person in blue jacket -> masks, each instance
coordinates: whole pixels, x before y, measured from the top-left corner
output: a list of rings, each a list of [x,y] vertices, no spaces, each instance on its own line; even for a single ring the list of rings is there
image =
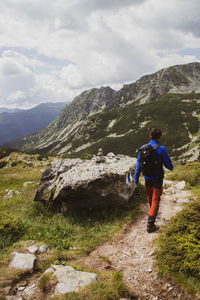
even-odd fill
[[[145,176],[144,175],[145,181],[145,187],[150,208],[148,218],[147,229],[148,233],[156,231],[159,227],[154,224],[158,212],[160,200],[160,196],[162,195],[163,185],[164,172],[163,165],[169,170],[173,170],[174,167],[165,147],[161,145],[159,145],[159,141],[161,137],[162,134],[160,130],[156,128],[153,128],[150,133],[150,140],[149,145],[150,145],[154,148],[156,148],[156,152],[157,160],[159,164],[159,170],[157,174],[151,177]],[[135,174],[135,187],[139,186],[138,185],[140,175],[142,170],[139,162],[140,158],[140,152],[138,155]]]

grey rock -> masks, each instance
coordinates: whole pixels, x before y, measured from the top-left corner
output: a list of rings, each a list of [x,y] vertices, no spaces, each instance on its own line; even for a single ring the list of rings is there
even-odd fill
[[[37,245],[33,245],[27,248],[27,249],[30,253],[35,254],[38,250],[38,246]]]
[[[50,169],[48,169],[43,173],[41,181],[36,193],[34,200],[42,202],[49,207],[55,206],[57,211],[66,212],[67,209],[75,209],[104,207],[121,205],[127,203],[130,199],[135,188],[134,185],[126,182],[127,174],[130,170],[134,171],[136,159],[134,158],[122,155],[117,155],[118,159],[112,161],[104,155],[105,161],[106,162],[97,164],[95,160],[68,159],[62,160],[55,159],[52,164]]]
[[[115,158],[116,156],[114,153],[110,152],[106,155],[108,158]]]
[[[106,160],[107,159],[103,156],[97,156],[96,158],[96,162],[99,163],[104,163]]]
[[[184,179],[183,181],[181,181],[174,186],[178,189],[183,189],[184,188],[186,183],[185,183]]]
[[[7,198],[11,198],[13,195],[13,190],[10,190],[6,196]]]
[[[32,254],[26,254],[15,252],[13,252],[13,259],[10,264],[9,267],[11,267],[22,270],[28,270],[32,272],[34,268],[34,265],[36,261],[36,257]]]
[[[85,286],[93,282],[94,282],[98,281],[98,277],[95,273],[91,273],[87,272],[77,271],[73,268],[69,266],[56,265],[52,265],[53,270],[54,268],[54,273],[51,275],[56,277],[58,281],[58,282],[55,287],[54,295],[59,295],[64,294],[69,292],[78,291],[80,287]]]
[[[183,204],[181,203],[188,204],[191,202],[189,199],[188,199],[178,199],[177,202],[179,204]]]
[[[25,287],[26,286],[20,286],[19,288],[18,286],[18,291],[24,291]]]
[[[32,282],[34,283],[30,283],[30,285],[28,285],[22,293],[23,298],[27,299],[25,300],[33,299],[33,296],[35,296],[39,290],[39,289],[36,284],[37,283]]]
[[[152,266],[149,266],[148,270],[146,271],[149,273],[150,273],[154,270],[152,270]]]
[[[23,183],[23,186],[26,187],[29,185],[34,183],[36,181],[29,181],[31,182],[27,182]]]
[[[6,299],[9,300],[22,300],[22,298],[23,297],[19,296],[13,295],[15,296],[6,296]]]
[[[41,245],[39,248],[38,252],[40,253],[44,253],[48,251],[49,250],[49,246],[47,245]]]

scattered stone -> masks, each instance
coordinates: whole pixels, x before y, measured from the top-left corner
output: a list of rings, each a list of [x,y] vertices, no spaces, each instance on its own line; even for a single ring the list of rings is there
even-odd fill
[[[152,256],[154,254],[154,250],[152,250],[147,254],[150,256]]]
[[[103,156],[97,156],[96,159],[96,163],[104,163],[106,160],[107,159]]]
[[[172,291],[173,289],[172,285],[171,287],[168,288],[167,291],[168,292]]]
[[[50,169],[48,169],[43,173],[41,181],[36,193],[34,200],[42,202],[49,207],[53,207],[55,205],[58,210],[63,211],[63,207],[67,209],[98,208],[104,208],[109,206],[111,207],[125,204],[129,201],[135,188],[133,184],[130,185],[126,183],[126,174],[135,168],[136,159],[134,158],[122,155],[118,155],[119,160],[110,162],[109,160],[102,164],[96,164],[96,161],[92,160],[70,159],[61,160],[55,159],[52,164]]]
[[[39,248],[38,252],[40,253],[44,253],[48,251],[49,250],[49,246],[47,245],[41,245]]]
[[[97,156],[103,156],[103,149],[101,147],[98,151]]]
[[[20,296],[13,295],[15,296],[6,296],[6,300],[22,300],[22,297]]]
[[[79,271],[77,271],[73,268],[69,266],[56,265],[52,265],[52,266],[53,267],[48,269],[48,272],[52,272],[52,268],[53,269],[54,273],[51,275],[56,277],[58,281],[58,282],[55,287],[54,295],[59,295],[64,294],[69,292],[78,291],[80,287],[85,286],[93,282],[99,281],[98,280],[98,276],[96,275],[98,274]]]
[[[36,257],[34,255],[30,254],[26,254],[15,252],[13,252],[14,257],[9,266],[10,267],[11,267],[22,270],[28,270],[32,272],[34,268],[34,265],[36,261]]]
[[[183,189],[184,188],[186,183],[185,183],[184,179],[183,181],[181,181],[174,186],[178,189]]]
[[[30,253],[35,254],[38,250],[38,246],[36,245],[34,245],[27,248],[27,249]]]
[[[178,199],[177,202],[179,204],[186,203],[184,204],[189,204],[191,201],[188,199]]]
[[[32,184],[36,181],[32,181],[30,182],[26,182],[22,185],[25,187],[28,187],[26,186]]]
[[[45,274],[49,272],[55,272],[55,269],[52,267],[48,268],[43,274]]]
[[[25,287],[26,286],[20,286],[19,288],[18,286],[18,291],[24,291]]]
[[[114,153],[110,152],[106,155],[108,158],[116,158],[116,155]]]
[[[14,197],[13,196],[13,190],[10,190],[6,196],[8,198]]]
[[[148,270],[146,271],[149,273],[150,273],[154,270],[152,270],[152,266],[149,266]]]
[[[34,297],[37,293],[39,289],[36,284],[37,283],[30,283],[32,284],[28,285],[22,293],[23,298],[27,299],[25,300],[33,299],[33,295]]]

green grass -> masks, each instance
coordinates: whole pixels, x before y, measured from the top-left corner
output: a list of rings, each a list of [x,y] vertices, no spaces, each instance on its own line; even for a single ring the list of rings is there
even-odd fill
[[[121,298],[131,299],[133,300],[138,298],[132,295],[130,295],[130,293],[123,281],[122,273],[118,272],[98,272],[99,280],[99,282],[96,282],[91,284],[86,287],[82,288],[79,292],[73,292],[63,295],[64,296],[53,297],[52,300],[81,300],[85,299],[90,300],[109,300],[113,299],[118,300]]]
[[[185,95],[173,94],[164,94],[160,98],[141,105],[139,105],[135,102],[127,106],[116,109],[115,110],[98,113],[87,119],[87,125],[79,130],[79,138],[76,138],[73,133],[68,137],[67,143],[72,143],[72,147],[70,148],[71,154],[65,154],[71,157],[90,157],[98,152],[98,148],[103,148],[104,153],[113,152],[136,156],[138,148],[149,140],[149,133],[151,129],[156,127],[161,129],[163,133],[161,143],[167,147],[169,154],[177,158],[183,153],[183,150],[177,150],[177,149],[190,142],[189,133],[194,136],[199,130],[199,121],[198,116],[194,116],[193,112],[200,114],[200,104],[196,101],[200,98],[200,94],[189,94]],[[72,152],[75,148],[90,141],[95,143],[94,144],[78,152]],[[108,125],[111,120],[116,120],[116,121],[112,128],[108,129]],[[113,138],[114,137],[107,137],[109,134],[126,135]],[[143,122],[147,122],[144,127],[140,126]],[[184,102],[185,99],[190,99],[190,102]]]
[[[80,253],[87,253],[92,250],[98,245],[112,238],[123,226],[123,224],[132,220],[139,214],[139,204],[145,200],[145,194],[142,186],[135,192],[133,197],[129,203],[123,207],[118,207],[110,209],[75,212],[68,212],[65,216],[53,212],[45,208],[42,203],[34,202],[33,200],[41,174],[40,169],[32,167],[25,169],[22,166],[18,165],[14,167],[4,168],[0,169],[0,184],[1,188],[0,199],[0,209],[5,215],[9,215],[11,219],[18,220],[23,228],[23,234],[22,239],[27,240],[31,239],[48,243],[50,247],[60,250],[69,250],[76,249],[75,252]],[[19,194],[15,194],[10,198],[5,198],[6,190],[12,190],[10,189],[19,191]],[[23,184],[28,181],[34,181],[34,183],[26,186]],[[6,245],[12,244],[12,239],[8,239]]]
[[[187,187],[196,195],[197,199],[190,204],[182,211],[172,218],[170,225],[166,228],[165,233],[158,238],[158,247],[156,253],[157,264],[159,269],[160,274],[164,275],[168,274],[174,278],[185,288],[192,293],[200,293],[200,187],[199,182],[200,162],[194,162],[181,166],[177,166],[173,174],[169,176],[170,179],[179,180],[185,180],[187,183]]]
[[[47,243],[51,250],[38,260],[36,266],[36,273],[40,274],[46,270],[51,264],[69,264],[71,259],[77,259],[87,254],[101,244],[114,238],[117,233],[122,229],[124,224],[133,221],[140,213],[140,204],[146,200],[144,188],[141,186],[136,190],[131,200],[127,205],[107,210],[72,212],[68,213],[64,216],[53,212],[45,208],[42,203],[35,202],[33,201],[37,186],[41,176],[41,167],[33,167],[38,162],[36,156],[32,167],[23,168],[23,164],[18,164],[13,167],[4,167],[0,169],[0,184],[1,188],[0,199],[0,210],[1,212],[0,223],[0,294],[2,287],[19,282],[23,276],[23,272],[14,270],[8,267],[13,251],[25,251],[31,243],[30,240],[34,240],[36,244]],[[57,299],[93,299],[100,300],[119,299],[126,296],[130,293],[124,284],[122,275],[118,272],[105,271],[107,272],[97,272],[100,280],[83,289],[78,293],[72,293]],[[39,283],[41,289],[45,292],[55,284],[54,280],[46,276]],[[14,193],[13,197],[9,198],[6,197],[7,191],[12,189],[19,192],[19,194]],[[19,153],[18,157],[11,155],[11,161],[22,159]],[[32,184],[24,185],[24,182],[34,181]],[[130,299],[137,299],[133,297]]]
[[[192,186],[192,187],[200,185],[200,162],[195,161],[195,162],[188,163],[183,165],[176,166],[176,167],[172,173],[168,176],[169,179],[176,180],[185,180],[188,185],[189,186],[187,187]]]

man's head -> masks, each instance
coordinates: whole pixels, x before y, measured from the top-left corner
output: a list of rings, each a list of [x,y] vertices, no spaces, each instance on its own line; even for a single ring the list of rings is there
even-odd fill
[[[161,131],[159,129],[155,128],[153,128],[150,133],[150,138],[155,140],[159,140],[162,135]]]

